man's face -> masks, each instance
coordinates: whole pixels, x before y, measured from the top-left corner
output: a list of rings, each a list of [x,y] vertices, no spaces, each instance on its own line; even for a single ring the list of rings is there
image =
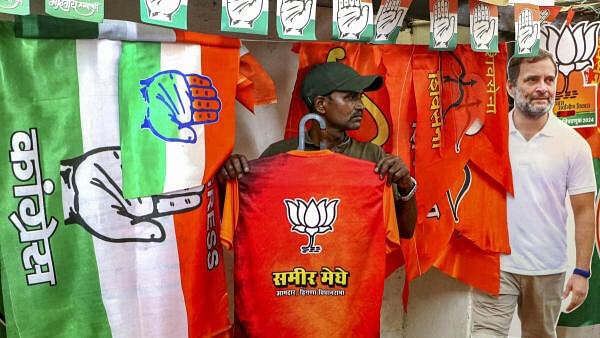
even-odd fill
[[[550,59],[544,59],[535,63],[527,63],[525,62],[520,65],[520,70],[518,78],[513,83],[509,81],[508,84],[509,93],[514,99],[515,108],[526,116],[535,119],[543,116],[551,110],[553,105],[555,96],[556,76],[554,64]]]
[[[364,107],[361,100],[362,93],[358,92],[347,92],[335,91],[326,96],[323,105],[325,109],[325,114],[322,116],[326,119],[328,127],[332,127],[342,131],[358,129],[361,125],[363,112]]]

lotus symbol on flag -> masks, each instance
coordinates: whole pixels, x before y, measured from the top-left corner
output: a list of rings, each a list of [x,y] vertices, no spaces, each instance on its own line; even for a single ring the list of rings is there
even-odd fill
[[[542,33],[541,46],[547,50],[555,56],[558,67],[558,71],[565,77],[565,83],[561,91],[557,91],[557,97],[559,93],[569,96],[577,93],[569,93],[568,89],[569,79],[569,74],[574,71],[582,71],[587,68],[593,66],[593,57],[597,47],[597,35],[600,22],[594,22],[582,21],[573,26],[564,24],[560,29],[548,24],[543,26]]]
[[[317,253],[321,252],[321,246],[315,245],[315,235],[322,234],[334,230],[332,226],[337,217],[337,207],[340,200],[334,199],[322,198],[317,202],[312,196],[308,202],[299,198],[293,199],[284,199],[287,211],[288,220],[292,226],[291,231],[307,235],[309,239],[308,245],[300,247],[302,254],[313,253]]]

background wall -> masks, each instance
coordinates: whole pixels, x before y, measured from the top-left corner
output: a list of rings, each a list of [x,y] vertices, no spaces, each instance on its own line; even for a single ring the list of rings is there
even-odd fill
[[[404,280],[404,273],[401,268],[386,280],[384,299],[381,318],[382,326],[382,337],[419,338],[467,338],[471,317],[471,288],[449,277],[434,269],[412,283],[408,309],[405,315],[402,310],[401,296]],[[237,113],[238,122],[237,127],[235,152],[244,154],[250,158],[256,158],[269,144],[282,138],[291,94],[296,76],[297,66],[297,57],[290,51],[292,43],[277,39],[275,35],[273,16],[271,14],[270,35],[266,37],[247,35],[238,35],[246,46],[265,68],[275,81],[279,99],[278,103],[258,109],[255,114],[251,114],[238,104]],[[220,0],[204,0],[200,1],[189,1],[189,30],[209,33],[220,34]],[[106,19],[115,19],[139,21],[139,2],[135,0],[122,1],[106,0]],[[428,24],[416,23],[411,31],[405,30],[399,38],[401,43],[427,43]],[[319,40],[328,40],[331,33],[331,8],[319,7],[317,11],[318,34]],[[600,326],[583,328],[558,328],[559,337],[570,338],[581,338],[600,337]],[[32,13],[43,14],[43,1],[32,0]],[[460,27],[460,43],[468,42],[467,27]],[[518,320],[513,323],[510,337],[520,337]],[[226,253],[226,260],[230,282],[232,260],[231,253]],[[0,14],[0,19],[11,21],[12,17]],[[261,134],[261,138],[251,137],[257,132]],[[275,1],[271,0],[271,10],[274,10]]]

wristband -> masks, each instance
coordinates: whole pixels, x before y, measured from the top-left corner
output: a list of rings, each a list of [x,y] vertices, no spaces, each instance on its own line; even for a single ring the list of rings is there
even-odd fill
[[[400,194],[400,192],[398,192],[398,195],[399,199],[405,202],[409,200],[415,195],[417,188],[417,181],[412,177],[410,177],[411,181],[412,181],[413,185],[412,189],[405,195]]]
[[[573,270],[573,274],[575,274],[581,276],[585,278],[589,278],[591,276],[591,272],[589,271],[584,270],[582,269],[576,268]]]

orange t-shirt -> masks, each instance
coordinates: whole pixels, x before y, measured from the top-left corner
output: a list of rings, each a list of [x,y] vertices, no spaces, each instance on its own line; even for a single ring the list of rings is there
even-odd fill
[[[234,247],[236,335],[256,337],[379,337],[380,310],[385,274],[386,254],[400,247],[392,189],[373,172],[373,163],[324,150],[308,152],[292,151],[251,162],[251,172],[238,181],[231,181],[227,186],[221,236],[224,243]]]

